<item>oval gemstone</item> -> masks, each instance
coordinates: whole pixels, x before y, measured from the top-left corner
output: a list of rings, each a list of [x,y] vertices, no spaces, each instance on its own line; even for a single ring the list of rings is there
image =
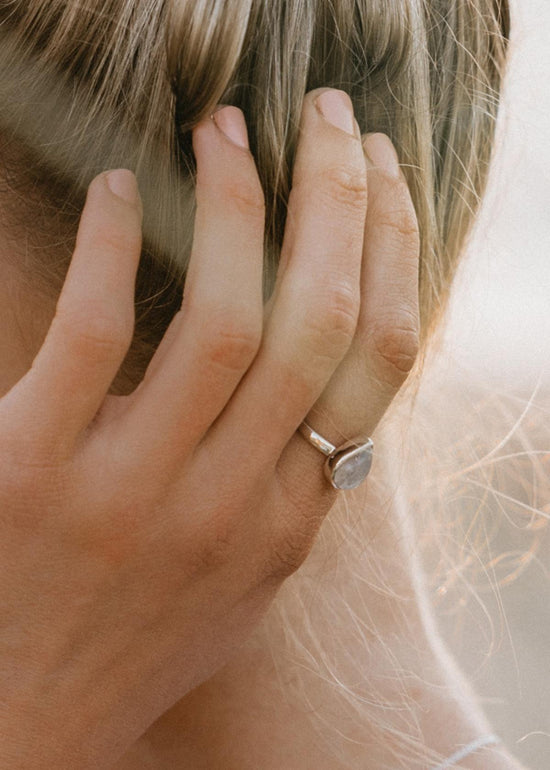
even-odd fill
[[[373,452],[373,444],[371,441],[357,448],[346,450],[334,458],[330,464],[331,474],[331,483],[338,489],[353,489],[360,485],[369,473],[371,467]]]

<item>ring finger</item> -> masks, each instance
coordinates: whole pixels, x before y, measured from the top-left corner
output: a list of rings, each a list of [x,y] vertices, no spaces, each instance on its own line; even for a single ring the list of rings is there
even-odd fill
[[[399,167],[397,155],[389,138],[382,134],[370,134],[363,140],[367,166],[369,206],[366,220],[361,285],[361,308],[355,338],[346,357],[333,376],[329,384],[307,417],[307,423],[336,446],[358,437],[371,435],[410,372],[418,350],[419,318],[418,280],[419,270],[419,242],[417,218],[405,178]],[[295,434],[281,458],[278,469],[282,482],[292,489],[302,489],[310,498],[320,491],[331,494],[330,487],[322,472],[324,456],[301,435]]]

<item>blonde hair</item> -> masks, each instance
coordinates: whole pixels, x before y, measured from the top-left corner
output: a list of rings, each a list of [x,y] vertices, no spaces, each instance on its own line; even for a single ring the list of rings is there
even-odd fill
[[[94,175],[107,168],[125,166],[136,171],[145,206],[143,259],[138,282],[136,340],[127,362],[133,362],[135,381],[175,311],[192,241],[194,164],[190,143],[190,129],[222,102],[243,108],[266,199],[267,217],[265,236],[266,294],[270,291],[281,246],[302,102],[306,92],[321,85],[343,88],[351,95],[362,132],[385,131],[394,141],[413,195],[422,237],[420,277],[422,337],[425,343],[443,311],[462,246],[484,188],[491,151],[509,23],[507,3],[494,0],[302,0],[194,0],[79,0],[14,0],[0,8],[0,177],[4,178],[1,192],[12,193],[3,208],[7,229],[27,242],[26,266],[58,288],[71,253],[85,190]],[[56,257],[45,258],[50,243]]]
[[[86,188],[95,173],[121,165],[135,170],[144,202],[144,250],[138,278],[136,336],[117,386],[121,392],[134,386],[178,305],[192,241],[195,167],[190,141],[190,130],[221,101],[243,108],[266,200],[265,291],[270,294],[281,245],[303,98],[307,91],[323,85],[341,88],[351,94],[361,131],[387,133],[395,144],[413,196],[421,233],[420,297],[423,344],[425,348],[445,310],[452,279],[486,183],[509,29],[507,0],[209,0],[13,0],[0,9],[0,194],[6,229],[26,250],[19,263],[29,276],[58,290],[71,255]],[[310,631],[308,593],[288,581],[262,629],[303,672],[294,685],[307,701],[307,674],[325,680],[357,723],[370,726],[370,736],[382,735],[394,742],[395,766],[424,767],[427,761],[421,737],[405,725],[388,732],[385,708],[406,710],[407,702],[389,705],[377,700],[357,658],[342,676],[326,642]],[[366,539],[355,518],[346,508],[333,534],[350,542],[350,571],[364,552]],[[346,614],[347,602],[326,580],[318,610],[329,625]],[[326,748],[338,756],[340,745],[333,734]],[[317,558],[328,545],[321,537],[315,547]],[[312,592],[319,598],[321,587],[317,579]]]

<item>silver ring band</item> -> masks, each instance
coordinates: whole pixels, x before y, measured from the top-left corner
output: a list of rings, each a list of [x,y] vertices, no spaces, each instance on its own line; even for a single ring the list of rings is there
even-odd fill
[[[335,489],[352,489],[358,487],[367,477],[371,467],[373,454],[373,443],[371,438],[358,438],[336,447],[312,428],[305,420],[298,429],[304,438],[327,458],[324,465],[324,472],[327,479]]]
[[[300,433],[315,447],[329,458],[336,450],[336,447],[310,427],[306,422],[302,422],[299,428]]]

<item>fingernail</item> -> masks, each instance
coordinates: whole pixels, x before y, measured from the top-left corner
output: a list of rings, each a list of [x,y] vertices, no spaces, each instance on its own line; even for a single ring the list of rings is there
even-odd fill
[[[107,184],[113,194],[121,198],[132,205],[137,205],[140,199],[138,187],[136,178],[133,172],[127,169],[117,169],[107,173],[106,178]]]
[[[229,140],[241,148],[245,149],[249,149],[247,128],[243,113],[239,108],[232,106],[224,106],[215,111],[211,117],[216,125]]]
[[[322,93],[315,99],[315,103],[324,118],[330,123],[340,129],[352,135],[355,135],[355,123],[352,103],[350,97],[345,92],[340,90],[330,89]]]
[[[380,133],[373,133],[367,135],[363,143],[364,148],[374,167],[380,168],[384,170],[393,177],[399,178],[400,172],[399,159],[395,147],[387,135]]]

